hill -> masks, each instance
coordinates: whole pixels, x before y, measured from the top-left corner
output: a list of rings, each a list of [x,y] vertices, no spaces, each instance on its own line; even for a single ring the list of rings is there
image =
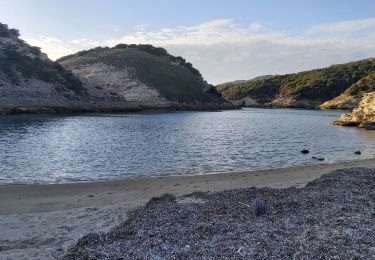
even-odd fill
[[[40,49],[29,45],[19,37],[19,32],[15,29],[10,29],[7,25],[0,23],[0,114],[24,112],[110,112],[142,110],[146,108],[201,109],[222,109],[234,107],[219,94],[213,86],[204,81],[199,71],[181,57],[174,57],[161,48],[156,48],[150,45],[128,45],[122,44],[112,48],[98,48],[77,53],[60,59],[60,63],[51,61]]]
[[[352,108],[358,105],[359,100],[363,93],[370,92],[373,87],[371,84],[363,84],[370,81],[374,77],[369,75],[375,72],[375,58],[343,64],[330,66],[326,68],[311,70],[293,74],[279,75],[263,79],[250,81],[237,84],[222,85],[217,87],[218,91],[222,93],[224,97],[232,101],[233,103],[245,106],[276,107],[291,107],[316,108],[325,102],[333,99],[342,94],[349,96],[353,98],[353,102],[348,105],[339,102],[335,107],[346,108]],[[328,105],[327,108],[333,108]]]
[[[137,109],[129,106],[121,96],[99,87],[87,84],[74,75],[59,64],[52,61],[46,55],[40,51],[40,48],[31,46],[19,38],[19,31],[14,29],[9,29],[7,25],[0,23],[0,113],[29,112],[38,112],[42,111],[57,112],[84,111],[128,110]]]
[[[233,106],[222,97],[213,86],[208,84],[203,78],[199,71],[193,67],[191,63],[187,62],[181,57],[174,57],[162,48],[157,48],[150,45],[134,45],[120,44],[112,48],[106,47],[100,47],[70,55],[57,60],[63,67],[72,71],[76,75],[85,79],[90,82],[104,87],[119,94],[127,101],[133,104],[141,106],[145,108],[167,108],[172,107],[190,109],[228,108]]]
[[[353,108],[357,107],[365,93],[367,93],[375,91],[375,72],[372,72],[367,76],[361,79],[357,82],[344,91],[342,94],[335,98],[322,104],[320,107],[324,109],[334,109]]]
[[[252,81],[267,79],[274,77],[274,75],[262,75],[264,76],[259,76],[251,79],[249,80],[239,80],[223,83],[216,86],[216,88],[221,90],[231,86],[246,83],[248,83]]]

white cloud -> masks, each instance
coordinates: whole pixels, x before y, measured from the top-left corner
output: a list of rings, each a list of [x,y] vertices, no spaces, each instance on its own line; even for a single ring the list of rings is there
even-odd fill
[[[144,31],[150,26],[147,24],[140,24],[136,26],[133,28],[137,31]]]
[[[33,38],[27,38],[24,40],[31,45],[33,46],[37,46],[41,48],[43,52],[47,53],[50,58],[54,59],[73,53],[77,51],[78,49],[73,46],[70,46],[63,41],[59,39],[53,38],[52,37],[40,36],[41,37]]]
[[[112,46],[119,43],[149,43],[163,46],[170,45],[204,45],[209,46],[217,44],[224,44],[243,43],[251,39],[261,39],[265,37],[275,37],[283,34],[279,32],[275,32],[262,34],[252,34],[254,30],[260,30],[261,26],[259,23],[253,24],[248,28],[241,28],[233,20],[220,19],[222,20],[215,20],[192,27],[164,28],[158,31],[138,31],[132,34],[123,36],[123,37],[111,39],[105,41],[106,45]]]
[[[92,40],[84,38],[77,38],[79,39],[74,39],[68,42],[70,43],[77,46],[86,47],[96,47],[102,43],[100,41]]]
[[[123,36],[102,41],[91,39],[74,39],[70,41],[66,41],[45,37],[40,37],[36,39],[27,39],[34,45],[38,45],[53,58],[55,58],[81,50],[99,46],[113,46],[120,43],[141,43],[164,47],[172,54],[184,57],[198,68],[209,82],[218,83],[231,80],[244,79],[266,74],[277,74],[293,72],[369,57],[375,53],[375,32],[362,34],[351,37],[350,33],[366,28],[371,28],[373,19],[342,22],[336,24],[316,26],[307,30],[315,34],[302,34],[298,36],[292,36],[285,32],[271,30],[263,27],[261,23],[256,22],[247,27],[241,26],[232,20],[220,19],[189,27],[180,26],[172,28],[163,28],[159,30],[149,30],[147,25],[140,25],[134,28],[135,32]],[[344,36],[340,33],[346,32]]]
[[[348,33],[362,30],[371,28],[375,30],[375,18],[371,18],[369,19],[355,20],[345,21],[329,24],[325,24],[311,27],[305,32],[309,34],[322,33]]]
[[[261,23],[257,22],[253,23],[251,23],[249,27],[251,31],[252,31],[256,32],[261,30],[263,27],[263,25]]]

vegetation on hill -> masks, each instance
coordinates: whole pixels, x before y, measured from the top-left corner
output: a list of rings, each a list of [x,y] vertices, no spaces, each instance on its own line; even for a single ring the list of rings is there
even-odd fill
[[[357,107],[364,94],[375,91],[375,72],[372,72],[367,76],[361,79],[357,82],[344,91],[341,95],[320,105],[320,108],[327,109],[352,109]]]
[[[21,78],[28,79],[36,78],[45,82],[52,83],[59,83],[65,85],[69,89],[80,95],[84,93],[84,89],[80,80],[75,77],[72,73],[64,69],[61,65],[48,61],[42,60],[41,58],[37,57],[32,58],[21,54],[14,50],[0,50],[0,72],[5,74],[13,83],[17,84]]]
[[[9,29],[7,25],[0,23],[0,37],[4,39],[8,38],[6,42],[0,41],[0,74],[14,84],[19,84],[21,80],[36,79],[50,83],[58,83],[80,95],[85,94],[81,81],[77,78],[69,71],[65,70],[60,64],[53,62],[47,58],[41,53],[40,48],[27,45],[23,40],[18,39],[19,33],[17,29]]]
[[[104,48],[100,47],[86,51],[79,52],[75,54],[64,57],[58,60],[64,67],[74,70],[81,66],[85,66],[89,64],[98,64],[100,63],[119,68],[132,68],[135,72],[135,78],[141,82],[158,89],[161,95],[169,100],[175,100],[181,102],[185,102],[198,101],[203,102],[218,101],[223,102],[225,101],[213,86],[204,81],[200,72],[196,69],[191,64],[181,57],[175,57],[169,54],[165,49],[153,47],[152,45],[120,44],[112,48]]]
[[[0,23],[0,37],[19,37],[20,35],[19,31],[15,29],[9,29],[8,25]]]
[[[237,80],[229,82],[218,84],[220,85],[216,85],[216,89],[218,89],[222,90],[227,88],[231,86],[246,83],[248,83],[252,81],[261,80],[269,79],[275,76],[273,75],[262,75],[264,76],[259,76],[249,80]]]
[[[375,59],[368,59],[355,62],[331,66],[326,68],[308,71],[292,74],[274,76],[269,78],[231,85],[218,86],[218,91],[222,93],[225,98],[232,100],[240,100],[244,98],[249,97],[256,100],[260,103],[266,105],[273,105],[277,106],[277,99],[309,100],[313,106],[318,105],[326,101],[336,97],[345,91],[354,92],[358,91],[365,92],[369,92],[368,85],[362,84],[355,86],[349,90],[348,88],[361,79],[367,76],[371,73],[375,71]]]
[[[375,91],[375,71],[363,78],[344,91],[343,94],[353,96],[362,96],[366,93]]]

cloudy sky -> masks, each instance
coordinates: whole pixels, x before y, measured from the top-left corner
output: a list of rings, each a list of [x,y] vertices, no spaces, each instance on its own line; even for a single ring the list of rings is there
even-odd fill
[[[147,43],[166,48],[173,55],[183,56],[201,71],[206,80],[213,84],[242,79],[248,79],[259,75],[288,73],[366,58],[375,56],[375,1],[371,0],[247,0],[39,0],[0,0],[0,22],[21,30],[21,37],[32,45],[39,46],[53,59],[82,50],[100,46],[111,46],[121,43]]]

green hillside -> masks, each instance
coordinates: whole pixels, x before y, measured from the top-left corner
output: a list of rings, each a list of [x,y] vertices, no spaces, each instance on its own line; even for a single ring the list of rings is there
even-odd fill
[[[218,91],[222,93],[224,97],[230,100],[240,100],[247,97],[258,101],[260,104],[274,106],[278,106],[277,101],[281,99],[289,99],[297,101],[307,100],[312,107],[320,104],[336,97],[345,91],[352,93],[359,92],[367,92],[371,91],[368,84],[363,84],[353,85],[370,74],[375,71],[375,59],[368,59],[350,63],[337,65],[319,69],[292,74],[274,76],[269,78],[231,85],[218,86]]]
[[[221,95],[217,92],[215,88],[204,81],[200,72],[193,67],[191,63],[186,62],[182,57],[175,57],[169,54],[162,48],[157,48],[150,45],[131,45],[121,44],[111,48],[103,48],[101,47],[71,55],[62,58],[57,61],[67,68],[72,69],[89,64],[101,63],[119,68],[126,67],[135,70],[135,78],[140,81],[159,90],[160,94],[169,100],[175,100],[181,102],[189,102],[193,101],[206,102],[225,102]]]
[[[15,29],[9,29],[7,25],[0,23],[0,37],[1,37],[7,40],[0,44],[0,75],[15,84],[19,84],[20,80],[29,79],[37,79],[49,83],[57,83],[63,85],[67,89],[71,90],[80,95],[85,94],[85,91],[80,80],[75,77],[72,73],[64,69],[60,64],[53,62],[40,52],[40,48],[27,45],[25,42],[18,38],[20,33]]]
[[[343,92],[344,95],[362,97],[364,93],[372,92],[375,91],[375,71],[363,78],[354,84]]]

